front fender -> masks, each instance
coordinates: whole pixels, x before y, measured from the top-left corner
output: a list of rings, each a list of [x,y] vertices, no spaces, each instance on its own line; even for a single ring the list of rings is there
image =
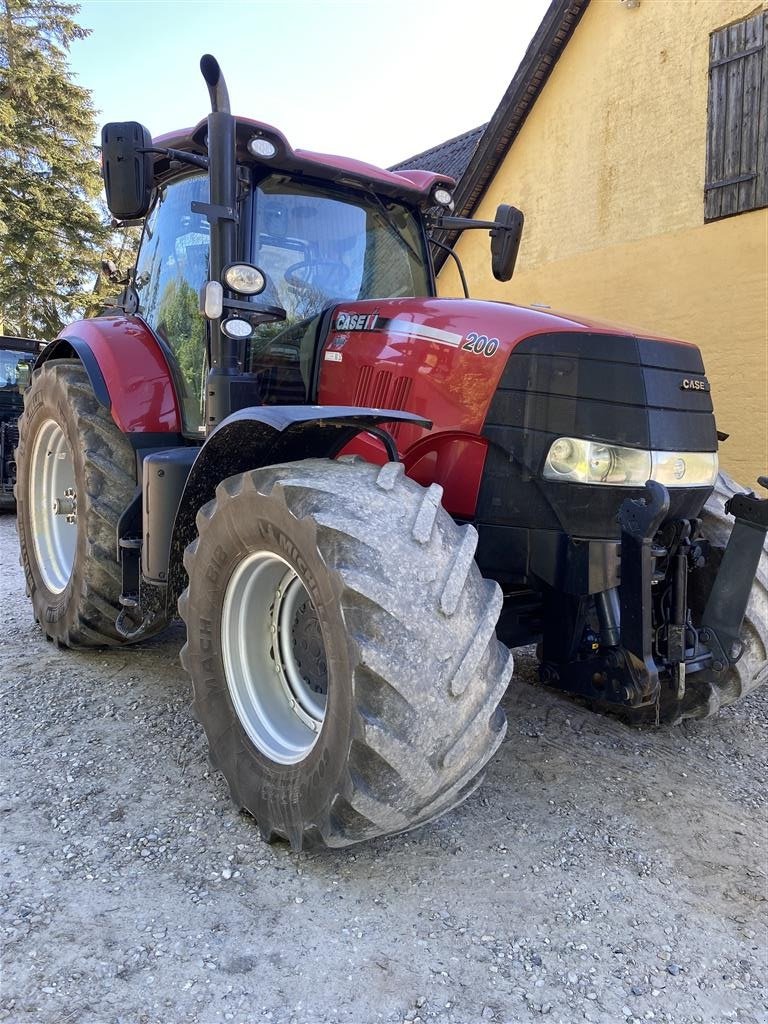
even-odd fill
[[[231,414],[212,432],[193,463],[176,513],[169,562],[167,606],[169,615],[175,614],[175,604],[187,581],[182,561],[185,549],[194,539],[196,531],[195,522],[197,511],[214,497],[217,485],[226,478],[252,469],[310,458],[334,458],[356,434],[394,421],[407,422],[429,429],[431,422],[409,412],[344,406],[286,406],[249,407]]]
[[[51,359],[76,357],[81,361],[88,375],[96,398],[110,412],[115,423],[124,434],[179,434],[182,429],[180,409],[171,369],[158,341],[143,320],[135,316],[113,315],[85,320],[65,327],[59,336],[45,348],[36,361],[36,368]]]

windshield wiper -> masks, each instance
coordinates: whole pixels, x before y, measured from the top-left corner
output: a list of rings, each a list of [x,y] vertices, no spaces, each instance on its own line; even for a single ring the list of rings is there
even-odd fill
[[[422,264],[424,263],[424,258],[403,234],[397,225],[391,212],[382,200],[379,195],[372,191],[366,190],[366,195],[371,197],[383,214],[385,225],[398,241],[402,242],[406,246],[417,261]]]

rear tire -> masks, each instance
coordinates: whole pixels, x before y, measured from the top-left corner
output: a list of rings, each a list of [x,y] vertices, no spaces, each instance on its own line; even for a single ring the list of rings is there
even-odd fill
[[[25,409],[20,420],[16,492],[21,561],[36,620],[50,639],[65,647],[113,646],[126,642],[115,628],[122,585],[121,568],[116,559],[116,532],[119,517],[134,496],[136,485],[136,464],[134,451],[105,408],[96,399],[86,372],[78,360],[51,360],[35,371],[31,385],[25,395]],[[69,503],[58,515],[51,511],[51,498]],[[66,510],[74,511],[74,522],[67,522]],[[47,468],[58,463],[59,470]],[[74,491],[74,501],[66,492]]]
[[[471,526],[458,527],[440,505],[441,487],[424,488],[403,476],[403,465],[315,459],[251,471],[225,480],[197,515],[198,538],[185,552],[189,584],[178,605],[188,630],[181,660],[192,678],[195,710],[207,734],[212,762],[226,776],[235,804],[251,813],[266,838],[286,837],[295,851],[310,845],[341,847],[378,836],[409,830],[454,807],[479,784],[478,775],[501,743],[507,725],[499,705],[512,671],[512,655],[494,636],[503,596],[496,584],[482,579],[473,559],[478,535]],[[306,660],[302,673],[321,697],[306,702],[284,651],[289,643]],[[303,585],[301,618],[290,615],[287,628],[302,633],[286,641],[280,622],[288,590]],[[290,693],[304,708],[300,724],[290,718]],[[322,649],[312,646],[319,630]]]
[[[705,670],[688,676],[683,700],[661,705],[660,714],[662,720],[675,723],[691,718],[704,718],[717,713],[719,709],[745,697],[768,680],[768,540],[762,551],[741,631],[745,651],[737,663],[721,673]],[[725,513],[724,504],[734,493],[744,492],[727,474],[720,472],[713,492],[702,514],[703,533],[712,546],[707,566],[691,575],[689,598],[694,624],[698,625],[732,528],[733,518]]]

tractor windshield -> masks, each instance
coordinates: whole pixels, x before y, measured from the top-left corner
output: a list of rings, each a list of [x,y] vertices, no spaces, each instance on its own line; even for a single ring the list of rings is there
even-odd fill
[[[355,194],[293,181],[285,176],[275,175],[261,181],[255,188],[252,240],[252,262],[265,272],[269,284],[264,299],[285,309],[288,317],[281,328],[315,316],[329,304],[358,299],[430,295],[430,279],[423,235],[417,216],[399,203],[388,202],[372,193]],[[275,325],[267,325],[266,334],[274,333]]]

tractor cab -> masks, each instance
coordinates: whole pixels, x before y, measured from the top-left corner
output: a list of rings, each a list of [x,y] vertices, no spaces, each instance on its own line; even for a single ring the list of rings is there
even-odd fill
[[[271,126],[250,119],[233,117],[216,61],[204,57],[202,65],[212,99],[212,113],[194,129],[165,135],[153,141],[147,129],[134,122],[107,124],[102,132],[102,162],[108,206],[119,223],[145,222],[138,261],[121,303],[129,314],[139,313],[168,348],[181,391],[185,434],[195,435],[209,431],[235,410],[251,405],[304,403],[312,400],[325,317],[339,304],[371,299],[426,298],[436,295],[429,228],[486,228],[492,235],[493,272],[500,281],[511,278],[522,229],[522,213],[512,207],[500,205],[495,222],[485,222],[451,217],[453,178],[421,170],[393,173],[359,161],[293,149],[283,134]]]
[[[318,332],[325,312],[343,301],[394,296],[428,296],[434,293],[434,282],[419,210],[404,203],[385,200],[362,188],[355,191],[319,181],[310,182],[254,165],[241,165],[237,241],[238,259],[223,271],[232,299],[222,300],[221,333],[234,345],[239,381],[231,408],[249,404],[307,403],[318,349]],[[194,208],[208,204],[209,182],[207,174],[185,173],[160,185],[146,220],[134,277],[128,289],[128,300],[173,353],[183,382],[185,430],[194,434],[204,426],[203,388],[208,366],[210,312],[217,312],[218,282],[209,285],[210,225],[205,215]]]

